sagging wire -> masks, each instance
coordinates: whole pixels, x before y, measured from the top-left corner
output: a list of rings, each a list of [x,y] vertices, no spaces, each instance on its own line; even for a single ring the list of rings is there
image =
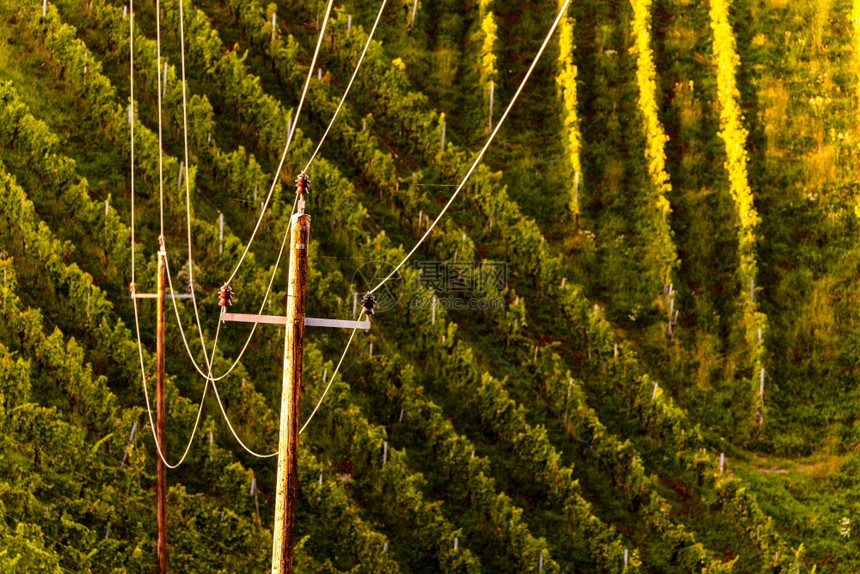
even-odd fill
[[[423,243],[445,214],[461,191],[484,156],[486,152],[508,116],[535,68],[571,1],[566,0],[563,5],[518,88],[484,146],[477,155],[469,169],[446,204],[430,226],[418,241],[400,262],[379,284],[369,291],[372,295],[379,289],[399,271]]]
[[[378,13],[353,73],[341,99],[334,113],[332,118],[305,167],[302,172],[307,172],[320,150],[343,106],[355,80],[372,40],[382,16],[387,0],[382,0]]]
[[[295,132],[300,115],[307,93],[320,50],[333,5],[333,0],[328,0],[326,10],[319,36],[299,103],[289,129],[287,142],[274,175],[272,184],[266,198],[262,209],[251,236],[242,253],[239,260],[227,280],[223,283],[228,284],[232,282],[247,255],[259,229],[274,192],[276,186]]]

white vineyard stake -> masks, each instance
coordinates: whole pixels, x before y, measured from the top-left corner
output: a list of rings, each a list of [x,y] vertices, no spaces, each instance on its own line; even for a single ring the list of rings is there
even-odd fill
[[[492,131],[493,127],[493,118],[494,96],[494,82],[491,80],[489,90],[489,106],[488,123],[489,131]]]
[[[223,242],[224,222],[224,218],[223,213],[219,213],[219,253],[223,253]]]
[[[134,422],[132,428],[130,435],[128,444],[125,450],[121,465],[123,467],[127,464],[129,449],[132,446],[134,437],[137,429],[137,422]]]
[[[410,29],[414,28],[418,5],[418,0],[414,0],[412,12],[411,19]]]

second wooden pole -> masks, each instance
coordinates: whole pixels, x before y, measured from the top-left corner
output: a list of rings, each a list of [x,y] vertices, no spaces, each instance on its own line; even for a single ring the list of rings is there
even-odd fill
[[[166,327],[165,314],[165,297],[166,271],[165,260],[166,254],[162,249],[158,255],[157,300],[157,377],[156,398],[157,420],[156,425],[158,444],[162,454],[166,458],[165,437],[165,334]],[[157,462],[157,521],[158,531],[157,548],[158,574],[167,574],[167,526],[166,505],[167,485],[166,466],[159,455]]]

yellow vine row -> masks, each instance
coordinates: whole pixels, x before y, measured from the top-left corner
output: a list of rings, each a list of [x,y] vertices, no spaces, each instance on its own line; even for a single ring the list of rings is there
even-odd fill
[[[580,156],[581,137],[579,120],[577,112],[577,99],[576,82],[578,70],[573,61],[573,52],[575,48],[573,31],[574,21],[571,17],[565,16],[562,20],[559,27],[560,47],[558,59],[558,74],[556,81],[560,88],[564,114],[563,122],[565,134],[565,144],[569,162],[574,174],[574,179],[571,185],[569,207],[574,217],[578,218],[580,214],[579,187],[582,172]],[[564,0],[559,0],[560,7]]]
[[[667,220],[671,210],[670,202],[665,195],[672,190],[669,175],[666,170],[666,160],[665,145],[668,140],[658,115],[656,72],[651,45],[651,12],[652,0],[631,0],[634,13],[633,26],[635,44],[632,50],[637,56],[637,83],[639,94],[639,109],[643,116],[643,127],[646,138],[645,156],[648,164],[648,171],[654,186],[654,193],[649,206],[654,215],[653,224],[656,235],[653,240],[657,248],[654,254],[660,260],[660,272],[664,287],[671,284],[671,275],[677,264],[677,255],[673,241],[671,228]]]
[[[743,305],[744,334],[752,354],[753,386],[758,387],[758,380],[764,378],[762,334],[765,328],[766,316],[759,312],[754,296],[755,281],[757,270],[755,243],[755,233],[759,218],[754,203],[748,177],[748,158],[746,147],[748,132],[743,124],[744,119],[739,103],[740,95],[736,81],[736,71],[741,62],[736,50],[736,44],[729,18],[729,0],[710,0],[711,27],[714,34],[713,52],[717,67],[717,83],[720,108],[720,136],[724,141],[727,159],[725,164],[729,179],[731,195],[737,212],[739,224],[739,275]],[[759,418],[761,423],[764,408],[763,397],[757,397],[754,401],[761,410]]]
[[[857,97],[860,102],[860,0],[853,0],[851,16],[853,38],[852,39],[852,44],[854,52],[855,64],[855,68],[857,72]],[[860,219],[860,196],[855,204],[855,215]]]
[[[481,20],[481,27],[482,43],[480,61],[480,78],[486,101],[488,112],[492,116],[491,92],[493,89],[498,75],[497,66],[497,57],[494,50],[498,37],[498,27],[493,14],[489,9],[492,0],[479,0],[479,12]],[[492,118],[490,116],[487,129],[492,130]]]

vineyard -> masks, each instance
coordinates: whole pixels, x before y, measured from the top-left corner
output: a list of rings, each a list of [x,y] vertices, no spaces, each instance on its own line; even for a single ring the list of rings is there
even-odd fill
[[[310,175],[307,315],[353,320],[367,291],[379,289],[370,331],[305,330],[301,424],[296,505],[295,571],[305,573],[797,573],[860,572],[860,179],[860,0],[633,1],[389,0],[324,0],[0,0],[0,572],[156,572],[157,559],[155,403],[156,302],[135,295],[155,293],[162,240],[173,292],[166,311],[166,446],[167,476],[168,565],[174,572],[264,572],[271,568],[285,329],[220,321],[219,289],[230,283],[234,312],[282,315],[287,298],[287,240],[295,207],[295,179]]]

